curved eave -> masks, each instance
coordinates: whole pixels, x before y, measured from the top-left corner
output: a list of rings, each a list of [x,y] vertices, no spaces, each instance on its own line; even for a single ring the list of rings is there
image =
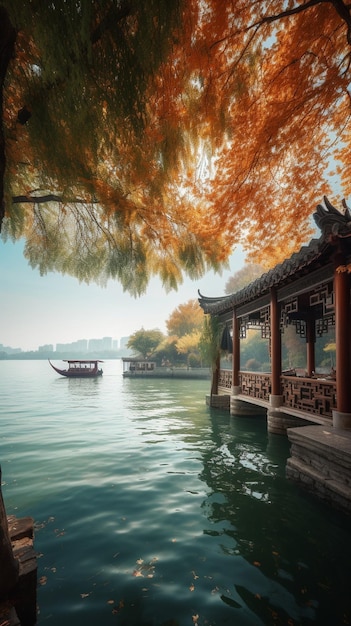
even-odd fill
[[[324,256],[330,256],[334,248],[323,238],[317,239],[312,239],[308,245],[301,248],[299,252],[295,253],[288,259],[279,264],[239,291],[229,296],[216,297],[207,297],[199,293],[199,304],[206,314],[218,315],[226,312],[242,304],[250,302],[268,293],[272,287],[277,287],[290,282],[294,278],[305,273]]]

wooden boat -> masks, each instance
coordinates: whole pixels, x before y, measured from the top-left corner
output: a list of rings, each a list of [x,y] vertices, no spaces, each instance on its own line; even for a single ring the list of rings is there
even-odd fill
[[[197,368],[175,367],[164,365],[158,367],[156,362],[146,359],[131,357],[122,357],[123,369],[123,377],[126,378],[165,378],[188,379],[210,379],[210,372],[209,368]]]
[[[49,359],[49,362],[52,368],[58,373],[63,376],[71,378],[94,378],[102,375],[103,371],[101,368],[99,370],[98,364],[104,362],[99,360],[64,360],[68,365],[67,369],[60,369],[54,366]]]

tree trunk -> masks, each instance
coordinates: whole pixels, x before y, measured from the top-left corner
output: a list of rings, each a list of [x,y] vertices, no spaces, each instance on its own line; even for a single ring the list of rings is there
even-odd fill
[[[4,180],[6,164],[5,142],[3,122],[3,88],[8,66],[10,61],[14,54],[14,50],[16,38],[16,32],[11,23],[4,7],[0,7],[0,231],[5,212],[4,197]]]
[[[1,484],[1,467],[0,469],[0,565],[1,563],[0,572],[0,600],[4,600],[7,599],[8,595],[14,588],[18,580],[18,561],[14,558],[10,539],[8,529],[7,517],[2,495]]]
[[[220,353],[218,353],[218,355],[214,364],[213,365],[212,370],[211,391],[211,406],[212,404],[212,396],[218,394],[219,370],[220,372]]]

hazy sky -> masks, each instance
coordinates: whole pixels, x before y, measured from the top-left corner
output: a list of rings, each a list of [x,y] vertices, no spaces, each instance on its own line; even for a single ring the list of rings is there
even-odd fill
[[[0,240],[0,292],[1,296],[0,317],[0,344],[24,350],[36,350],[39,345],[71,342],[80,339],[100,338],[107,336],[117,339],[131,334],[142,327],[146,329],[159,328],[162,332],[166,332],[165,322],[175,308],[191,299],[197,298],[198,288],[205,295],[216,296],[223,295],[226,282],[230,276],[244,265],[244,257],[241,251],[234,253],[230,261],[230,268],[219,275],[210,272],[197,282],[186,279],[176,292],[165,293],[159,280],[153,279],[146,294],[136,299],[123,292],[119,283],[110,281],[105,289],[93,284],[79,283],[76,279],[54,273],[41,277],[37,270],[32,270],[23,254],[24,242],[4,242]]]

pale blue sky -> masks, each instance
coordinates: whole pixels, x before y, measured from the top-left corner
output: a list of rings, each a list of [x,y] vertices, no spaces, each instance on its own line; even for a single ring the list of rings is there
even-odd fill
[[[153,279],[146,294],[136,299],[123,292],[119,283],[110,281],[105,289],[96,285],[80,284],[76,279],[58,274],[52,273],[42,277],[37,270],[32,270],[23,254],[23,242],[4,242],[0,240],[0,292],[1,296],[0,319],[0,344],[14,348],[19,347],[25,350],[36,350],[39,345],[71,342],[78,339],[100,338],[107,336],[117,339],[131,334],[142,327],[146,329],[159,328],[162,332],[166,332],[165,322],[177,306],[197,297],[198,288],[205,295],[215,296],[224,294],[225,285],[229,277],[243,266],[244,258],[242,251],[235,252],[230,260],[230,269],[223,271],[222,275],[215,275],[212,271],[197,281],[185,280],[176,292],[165,293],[159,280]]]

